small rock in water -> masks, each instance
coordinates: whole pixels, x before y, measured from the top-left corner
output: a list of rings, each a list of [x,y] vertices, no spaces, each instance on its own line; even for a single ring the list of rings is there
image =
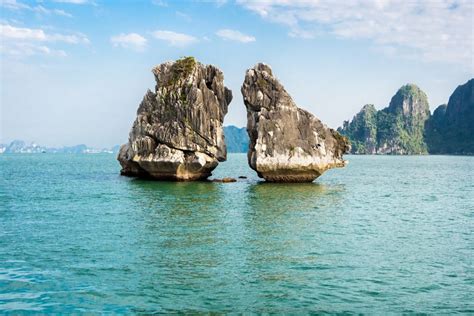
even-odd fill
[[[196,180],[205,179],[211,175],[211,171],[217,166],[219,161],[226,161],[226,149],[222,124],[232,98],[231,90],[224,86],[224,80],[223,73],[217,68],[211,65],[204,65],[198,62],[192,57],[187,57],[176,61],[164,63],[152,69],[156,82],[155,92],[148,90],[137,111],[137,117],[130,132],[128,143],[121,147],[117,158],[122,166],[121,175],[145,177],[163,180]]]
[[[248,156],[248,162],[251,168],[255,170],[259,176],[270,182],[311,182],[328,169],[345,166],[346,162],[341,156],[350,149],[349,141],[333,129],[329,128],[318,119],[310,113],[297,107],[291,97],[280,83],[273,75],[271,68],[267,65],[260,63],[247,71],[241,90],[247,110],[247,129],[250,140]]]
[[[240,176],[237,178],[242,179],[247,179],[247,177],[245,176]]]
[[[237,180],[235,178],[225,177],[221,179],[213,179],[212,182],[227,183],[236,182]]]

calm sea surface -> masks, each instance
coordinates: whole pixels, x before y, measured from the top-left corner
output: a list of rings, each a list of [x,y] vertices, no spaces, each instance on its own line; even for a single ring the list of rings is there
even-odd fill
[[[231,311],[300,313],[305,312],[371,312],[474,313],[474,157],[436,156],[393,157],[383,156],[346,156],[350,163],[347,168],[331,170],[311,184],[265,184],[248,168],[245,154],[233,154],[215,170],[215,176],[249,176],[236,183],[177,183],[136,180],[119,176],[119,167],[114,155],[81,155],[33,154],[29,155],[0,155],[0,313],[11,312],[63,313],[98,312],[126,313]]]

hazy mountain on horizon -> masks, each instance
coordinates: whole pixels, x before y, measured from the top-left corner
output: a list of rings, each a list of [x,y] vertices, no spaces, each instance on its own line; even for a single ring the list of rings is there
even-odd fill
[[[79,144],[74,146],[52,147],[47,147],[39,145],[34,142],[28,142],[21,140],[15,140],[8,144],[0,144],[0,154],[3,153],[73,153],[77,154],[88,153],[118,153],[121,145],[116,145],[112,147],[99,149],[90,147],[84,144]],[[233,125],[224,126],[224,131],[228,153],[236,153],[247,152],[249,141],[248,135],[245,127],[240,128]]]
[[[248,150],[249,142],[249,138],[245,127],[239,128],[233,125],[224,126],[224,130],[225,140],[227,148],[227,152],[232,153],[246,153]]]
[[[118,144],[110,148],[106,148],[98,149],[90,147],[84,144],[79,144],[74,146],[52,147],[47,147],[39,145],[34,142],[29,143],[22,140],[15,140],[8,144],[0,144],[0,154],[3,153],[62,153],[75,154],[98,153],[117,153],[119,149]]]

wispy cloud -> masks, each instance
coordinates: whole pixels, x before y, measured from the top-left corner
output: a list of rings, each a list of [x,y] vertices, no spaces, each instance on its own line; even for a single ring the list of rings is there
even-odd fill
[[[0,2],[0,6],[1,6],[8,9],[17,10],[27,9],[31,8],[30,6],[16,1],[17,0],[3,0]]]
[[[34,8],[33,6],[32,11],[42,14],[49,15],[53,14],[62,16],[67,17],[72,17],[72,14],[60,9],[48,9],[40,5],[35,7]]]
[[[372,41],[375,46],[386,47],[391,47],[390,52],[396,49],[400,55],[405,55],[408,51],[415,58],[430,62],[434,61],[457,63],[473,67],[472,59],[474,40],[472,19],[474,14],[474,3],[470,0],[441,0],[429,1],[417,0],[411,1],[391,0],[373,0],[336,1],[326,0],[313,1],[301,0],[267,0],[263,1],[243,0],[237,0],[237,3],[254,12],[266,20],[285,25],[289,28],[289,35],[295,37],[312,38],[324,32],[333,34],[338,37],[352,39],[367,39]]]
[[[50,33],[46,32],[42,29],[36,28],[17,27],[9,24],[0,24],[1,52],[4,54],[16,56],[27,56],[41,54],[53,56],[67,56],[65,51],[48,47],[45,43],[85,44],[89,43],[88,38],[82,34],[72,34]]]
[[[47,46],[43,45],[37,45],[33,43],[17,42],[19,43],[13,43],[10,45],[0,45],[0,53],[8,55],[18,57],[30,56],[35,55],[45,55],[55,57],[66,57],[67,53],[63,50],[57,49],[53,49]]]
[[[168,3],[166,1],[162,0],[154,0],[151,2],[155,5],[163,7],[167,7],[168,5]]]
[[[227,2],[227,0],[214,0],[213,2],[219,7],[225,5]]]
[[[168,42],[171,46],[183,47],[198,42],[197,38],[190,35],[164,30],[157,30],[152,33],[152,34],[154,38]]]
[[[177,17],[182,19],[187,22],[191,22],[192,20],[191,16],[187,14],[180,11],[176,11],[176,15]]]
[[[17,27],[7,24],[0,24],[0,34],[2,39],[9,40],[27,40],[43,42],[63,42],[71,44],[77,44],[81,43],[85,44],[90,43],[88,39],[85,35],[81,34],[73,34],[68,35],[56,33],[47,33],[42,29],[35,29],[23,27]]]
[[[37,14],[50,15],[57,15],[67,17],[71,17],[73,16],[69,13],[63,10],[59,9],[50,9],[43,6],[42,5],[32,6],[19,2],[15,0],[3,0],[1,1],[0,2],[0,6],[11,10],[25,10],[37,13]]]
[[[244,34],[236,30],[226,29],[222,29],[218,31],[217,30],[216,35],[226,40],[236,41],[238,42],[245,43],[254,42],[256,41],[255,37]]]
[[[54,2],[61,3],[75,4],[79,5],[91,3],[89,0],[53,0]]]
[[[109,41],[116,47],[120,47],[132,49],[138,51],[143,51],[145,48],[147,43],[147,39],[140,35],[136,33],[131,33],[125,34],[123,33],[116,36],[112,36]]]

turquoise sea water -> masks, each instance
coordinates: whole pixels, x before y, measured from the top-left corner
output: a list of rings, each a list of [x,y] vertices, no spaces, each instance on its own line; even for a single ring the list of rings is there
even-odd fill
[[[245,154],[233,154],[215,170],[215,176],[249,176],[235,183],[179,183],[136,180],[119,176],[119,166],[113,155],[79,155],[39,154],[35,155],[0,155],[0,312],[73,313],[90,312],[137,313],[170,312],[271,312],[294,313],[312,312],[427,313],[474,313],[474,157],[432,156],[395,157],[383,156],[348,156],[349,167],[330,171],[311,184],[263,184],[247,166]]]

